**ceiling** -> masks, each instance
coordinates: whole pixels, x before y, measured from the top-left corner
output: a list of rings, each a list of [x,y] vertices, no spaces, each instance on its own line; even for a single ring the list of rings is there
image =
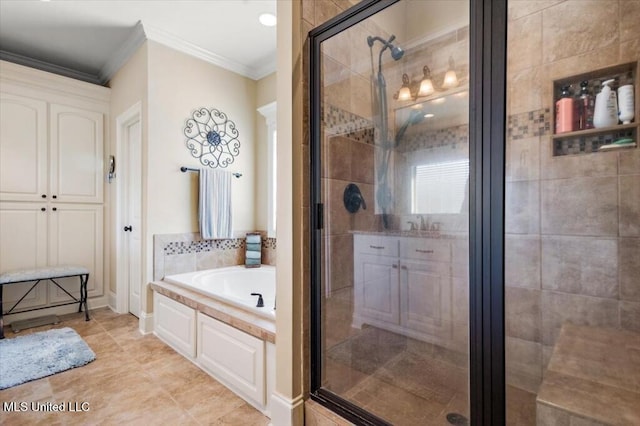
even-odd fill
[[[276,70],[276,27],[265,27],[257,19],[261,13],[276,13],[276,0],[211,0],[207,1],[177,0],[53,0],[49,1],[29,0],[0,0],[0,58],[99,84],[105,84],[145,40],[153,40],[253,79],[260,79]]]

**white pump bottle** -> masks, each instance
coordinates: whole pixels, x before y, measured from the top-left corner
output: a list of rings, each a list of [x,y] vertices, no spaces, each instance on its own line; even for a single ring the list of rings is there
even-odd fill
[[[603,81],[601,92],[596,97],[593,122],[595,128],[609,127],[618,124],[618,109],[616,92],[612,90],[609,85],[613,83],[613,79]]]

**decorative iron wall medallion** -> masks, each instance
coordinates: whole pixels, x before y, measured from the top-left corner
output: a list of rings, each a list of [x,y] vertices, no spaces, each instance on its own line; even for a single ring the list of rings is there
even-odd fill
[[[235,157],[239,155],[240,142],[238,138],[239,133],[233,121],[229,120],[226,114],[216,109],[209,110],[203,107],[193,112],[192,118],[187,119],[184,133],[187,138],[186,145],[194,157],[199,159],[200,163],[211,168],[225,168],[234,161]]]

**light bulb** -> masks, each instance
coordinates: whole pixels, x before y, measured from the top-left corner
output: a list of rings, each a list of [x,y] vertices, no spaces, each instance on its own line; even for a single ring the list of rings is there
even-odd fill
[[[454,70],[451,69],[446,72],[443,83],[443,87],[446,88],[452,88],[458,86],[459,82],[456,74]]]
[[[400,90],[398,94],[398,100],[404,101],[409,100],[412,98],[411,93],[409,87],[405,86],[403,86]]]
[[[426,96],[430,95],[434,93],[434,89],[432,81],[428,78],[425,78],[421,81],[418,95],[421,96]]]

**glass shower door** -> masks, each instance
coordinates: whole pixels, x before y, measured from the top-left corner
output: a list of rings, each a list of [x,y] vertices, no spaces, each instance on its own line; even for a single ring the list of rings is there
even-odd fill
[[[321,120],[319,139],[312,148],[317,166],[316,187],[324,223],[320,232],[318,272],[321,285],[318,318],[321,323],[320,343],[321,387],[367,418],[398,425],[466,424],[469,413],[469,328],[469,1],[400,1],[323,41],[320,46]]]

